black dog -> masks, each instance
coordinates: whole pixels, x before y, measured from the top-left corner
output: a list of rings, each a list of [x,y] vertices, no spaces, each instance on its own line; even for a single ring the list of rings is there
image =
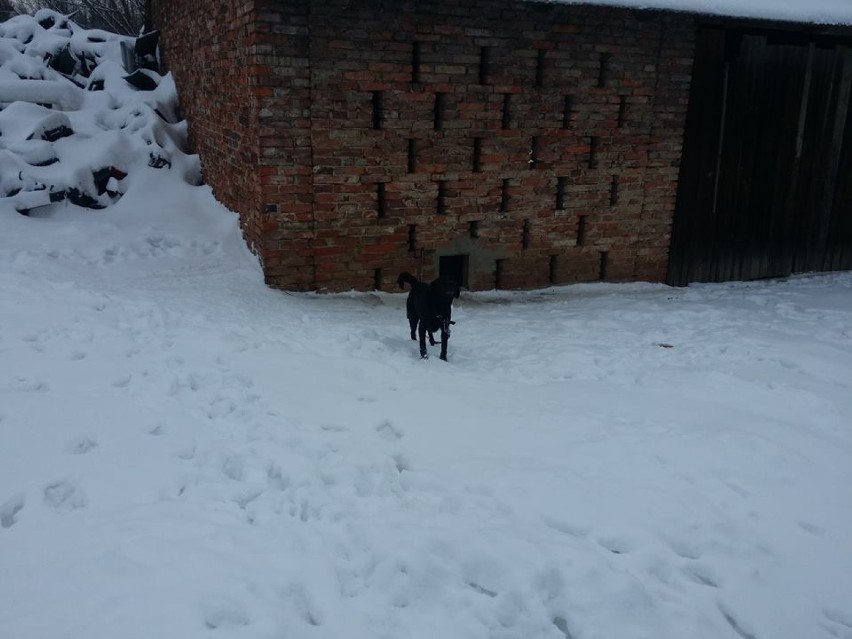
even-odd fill
[[[405,283],[409,283],[411,287],[406,304],[407,316],[410,326],[412,340],[416,340],[415,331],[419,332],[420,353],[422,358],[428,358],[425,339],[427,331],[431,346],[436,344],[433,334],[440,329],[441,335],[441,350],[440,359],[447,361],[447,345],[450,334],[451,316],[452,300],[460,296],[460,288],[458,283],[451,279],[439,277],[429,284],[420,281],[412,275],[404,272],[398,276],[398,286],[403,289]]]

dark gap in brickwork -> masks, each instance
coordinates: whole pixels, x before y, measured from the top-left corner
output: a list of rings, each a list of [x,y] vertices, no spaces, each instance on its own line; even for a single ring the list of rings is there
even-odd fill
[[[526,218],[523,223],[522,232],[522,249],[526,249],[529,248],[530,240],[530,221]]]
[[[433,112],[434,126],[434,130],[442,130],[445,111],[446,93],[436,93]]]
[[[373,282],[373,289],[379,291],[377,290],[381,290],[382,278],[382,270],[383,269],[379,268],[374,269]]]
[[[537,49],[537,58],[535,80],[535,86],[539,88],[543,86],[544,82],[544,72],[546,49]]]
[[[557,255],[551,255],[549,261],[549,273],[548,278],[549,284],[553,285],[556,284],[557,276],[556,278],[557,268]]]
[[[446,180],[439,180],[437,183],[436,214],[440,215],[444,215],[446,212]]]
[[[469,255],[465,254],[458,254],[456,255],[447,255],[439,257],[439,276],[451,279],[458,283],[463,288],[469,287]]]
[[[599,280],[605,280],[607,276],[608,262],[608,251],[604,250],[605,251],[600,251],[599,274]]]
[[[497,259],[495,266],[495,288],[499,289],[503,288],[503,277],[505,258],[503,259]]]
[[[384,218],[386,215],[386,184],[380,181],[376,186],[377,187],[376,196],[376,209],[378,218]]]
[[[383,95],[382,91],[372,91],[372,128],[379,131],[382,127],[383,119]]]
[[[503,179],[501,186],[501,195],[500,212],[508,212],[509,208],[509,196],[508,192],[509,186],[509,179]]]
[[[538,162],[539,150],[539,136],[533,136],[530,141],[529,157],[528,162],[528,168],[532,170],[536,168]]]
[[[471,221],[469,224],[469,232],[470,238],[475,239],[479,238],[479,221]]]
[[[611,54],[607,53],[602,53],[601,52],[599,62],[598,87],[602,87],[606,86],[608,79]]]
[[[414,173],[416,170],[416,140],[412,138],[408,139],[407,162],[407,169],[408,173]]]
[[[593,169],[598,167],[598,163],[597,155],[598,151],[598,136],[592,136],[590,140],[590,146],[588,166]]]
[[[610,206],[614,206],[618,203],[619,195],[619,179],[618,175],[613,175],[611,180],[610,191]]]
[[[411,83],[420,83],[420,71],[421,49],[421,42],[414,42],[412,52],[412,68]]]
[[[565,207],[565,192],[567,184],[567,177],[557,177],[556,201],[555,208],[558,210],[563,210]]]
[[[578,217],[578,222],[576,242],[576,246],[582,246],[585,244],[586,234],[586,226],[587,216],[583,215]]]
[[[484,46],[480,48],[479,75],[479,84],[487,84],[488,77],[490,70],[489,68],[490,64],[490,47]]]
[[[574,97],[571,95],[564,95],[563,108],[562,128],[567,129],[571,127],[571,120],[574,108]]]
[[[408,248],[409,252],[416,252],[417,248],[417,224],[409,224],[408,241]]]
[[[627,105],[626,96],[621,95],[620,98],[617,125],[618,128],[624,128],[626,119],[626,111]]]
[[[507,130],[510,129],[511,121],[511,94],[504,94],[503,98],[502,119],[502,123],[501,125],[503,130]]]
[[[481,165],[482,149],[482,145],[483,139],[478,137],[474,139],[473,153],[472,164],[472,168],[473,172],[481,172],[482,169]]]

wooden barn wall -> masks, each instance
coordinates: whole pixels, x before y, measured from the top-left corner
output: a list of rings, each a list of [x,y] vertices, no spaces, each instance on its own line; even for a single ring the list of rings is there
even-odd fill
[[[748,27],[713,26],[699,30],[695,66],[668,281],[679,286],[694,281],[743,280],[782,276],[797,272],[852,269],[852,111],[849,107],[852,84],[852,39],[845,35]]]

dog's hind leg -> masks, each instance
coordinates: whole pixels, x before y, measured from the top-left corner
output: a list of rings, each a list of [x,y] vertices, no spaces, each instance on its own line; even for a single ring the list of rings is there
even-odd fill
[[[415,316],[416,317],[409,316],[408,319],[410,327],[410,335],[412,340],[416,341],[417,339],[416,333],[419,319]]]
[[[422,359],[427,359],[428,355],[426,347],[426,335],[427,331],[422,321],[419,326],[419,338],[420,354]]]
[[[433,346],[437,345],[438,342],[434,339],[434,335],[432,331],[428,331],[429,343]]]
[[[447,354],[448,340],[449,336],[442,326],[441,331],[441,346],[440,359],[446,361],[447,361]]]

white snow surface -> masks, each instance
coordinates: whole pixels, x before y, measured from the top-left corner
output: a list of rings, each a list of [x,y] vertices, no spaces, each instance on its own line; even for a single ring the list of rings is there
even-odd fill
[[[642,9],[670,10],[712,15],[808,23],[848,25],[852,23],[852,0],[664,0],[542,0],[549,2],[614,6]]]
[[[235,216],[216,203],[207,187],[190,187],[174,172],[147,168],[136,174],[124,198],[103,212],[58,203],[27,219],[6,205],[0,215],[0,632],[3,639],[244,638],[790,639],[852,639],[852,273],[802,276],[783,281],[692,286],[683,290],[648,284],[577,285],[530,292],[462,293],[447,362],[420,359],[404,318],[404,293],[288,294],[265,288],[257,263],[244,247]]]
[[[404,293],[291,294],[270,290],[241,237],[236,216],[217,203],[207,187],[191,186],[180,168],[193,162],[181,153],[183,126],[175,124],[173,168],[150,168],[146,147],[94,136],[63,145],[69,162],[120,148],[129,168],[120,200],[98,212],[63,201],[18,214],[13,197],[0,199],[0,639],[273,639],[852,639],[852,273],[800,276],[781,281],[670,288],[651,284],[593,284],[526,292],[465,293],[457,300],[448,362],[420,359],[405,319]],[[64,113],[15,103],[3,112],[21,131]],[[69,119],[83,123],[104,106],[91,103]],[[117,103],[100,117],[118,117],[125,107]],[[161,85],[166,103],[174,85]]]

